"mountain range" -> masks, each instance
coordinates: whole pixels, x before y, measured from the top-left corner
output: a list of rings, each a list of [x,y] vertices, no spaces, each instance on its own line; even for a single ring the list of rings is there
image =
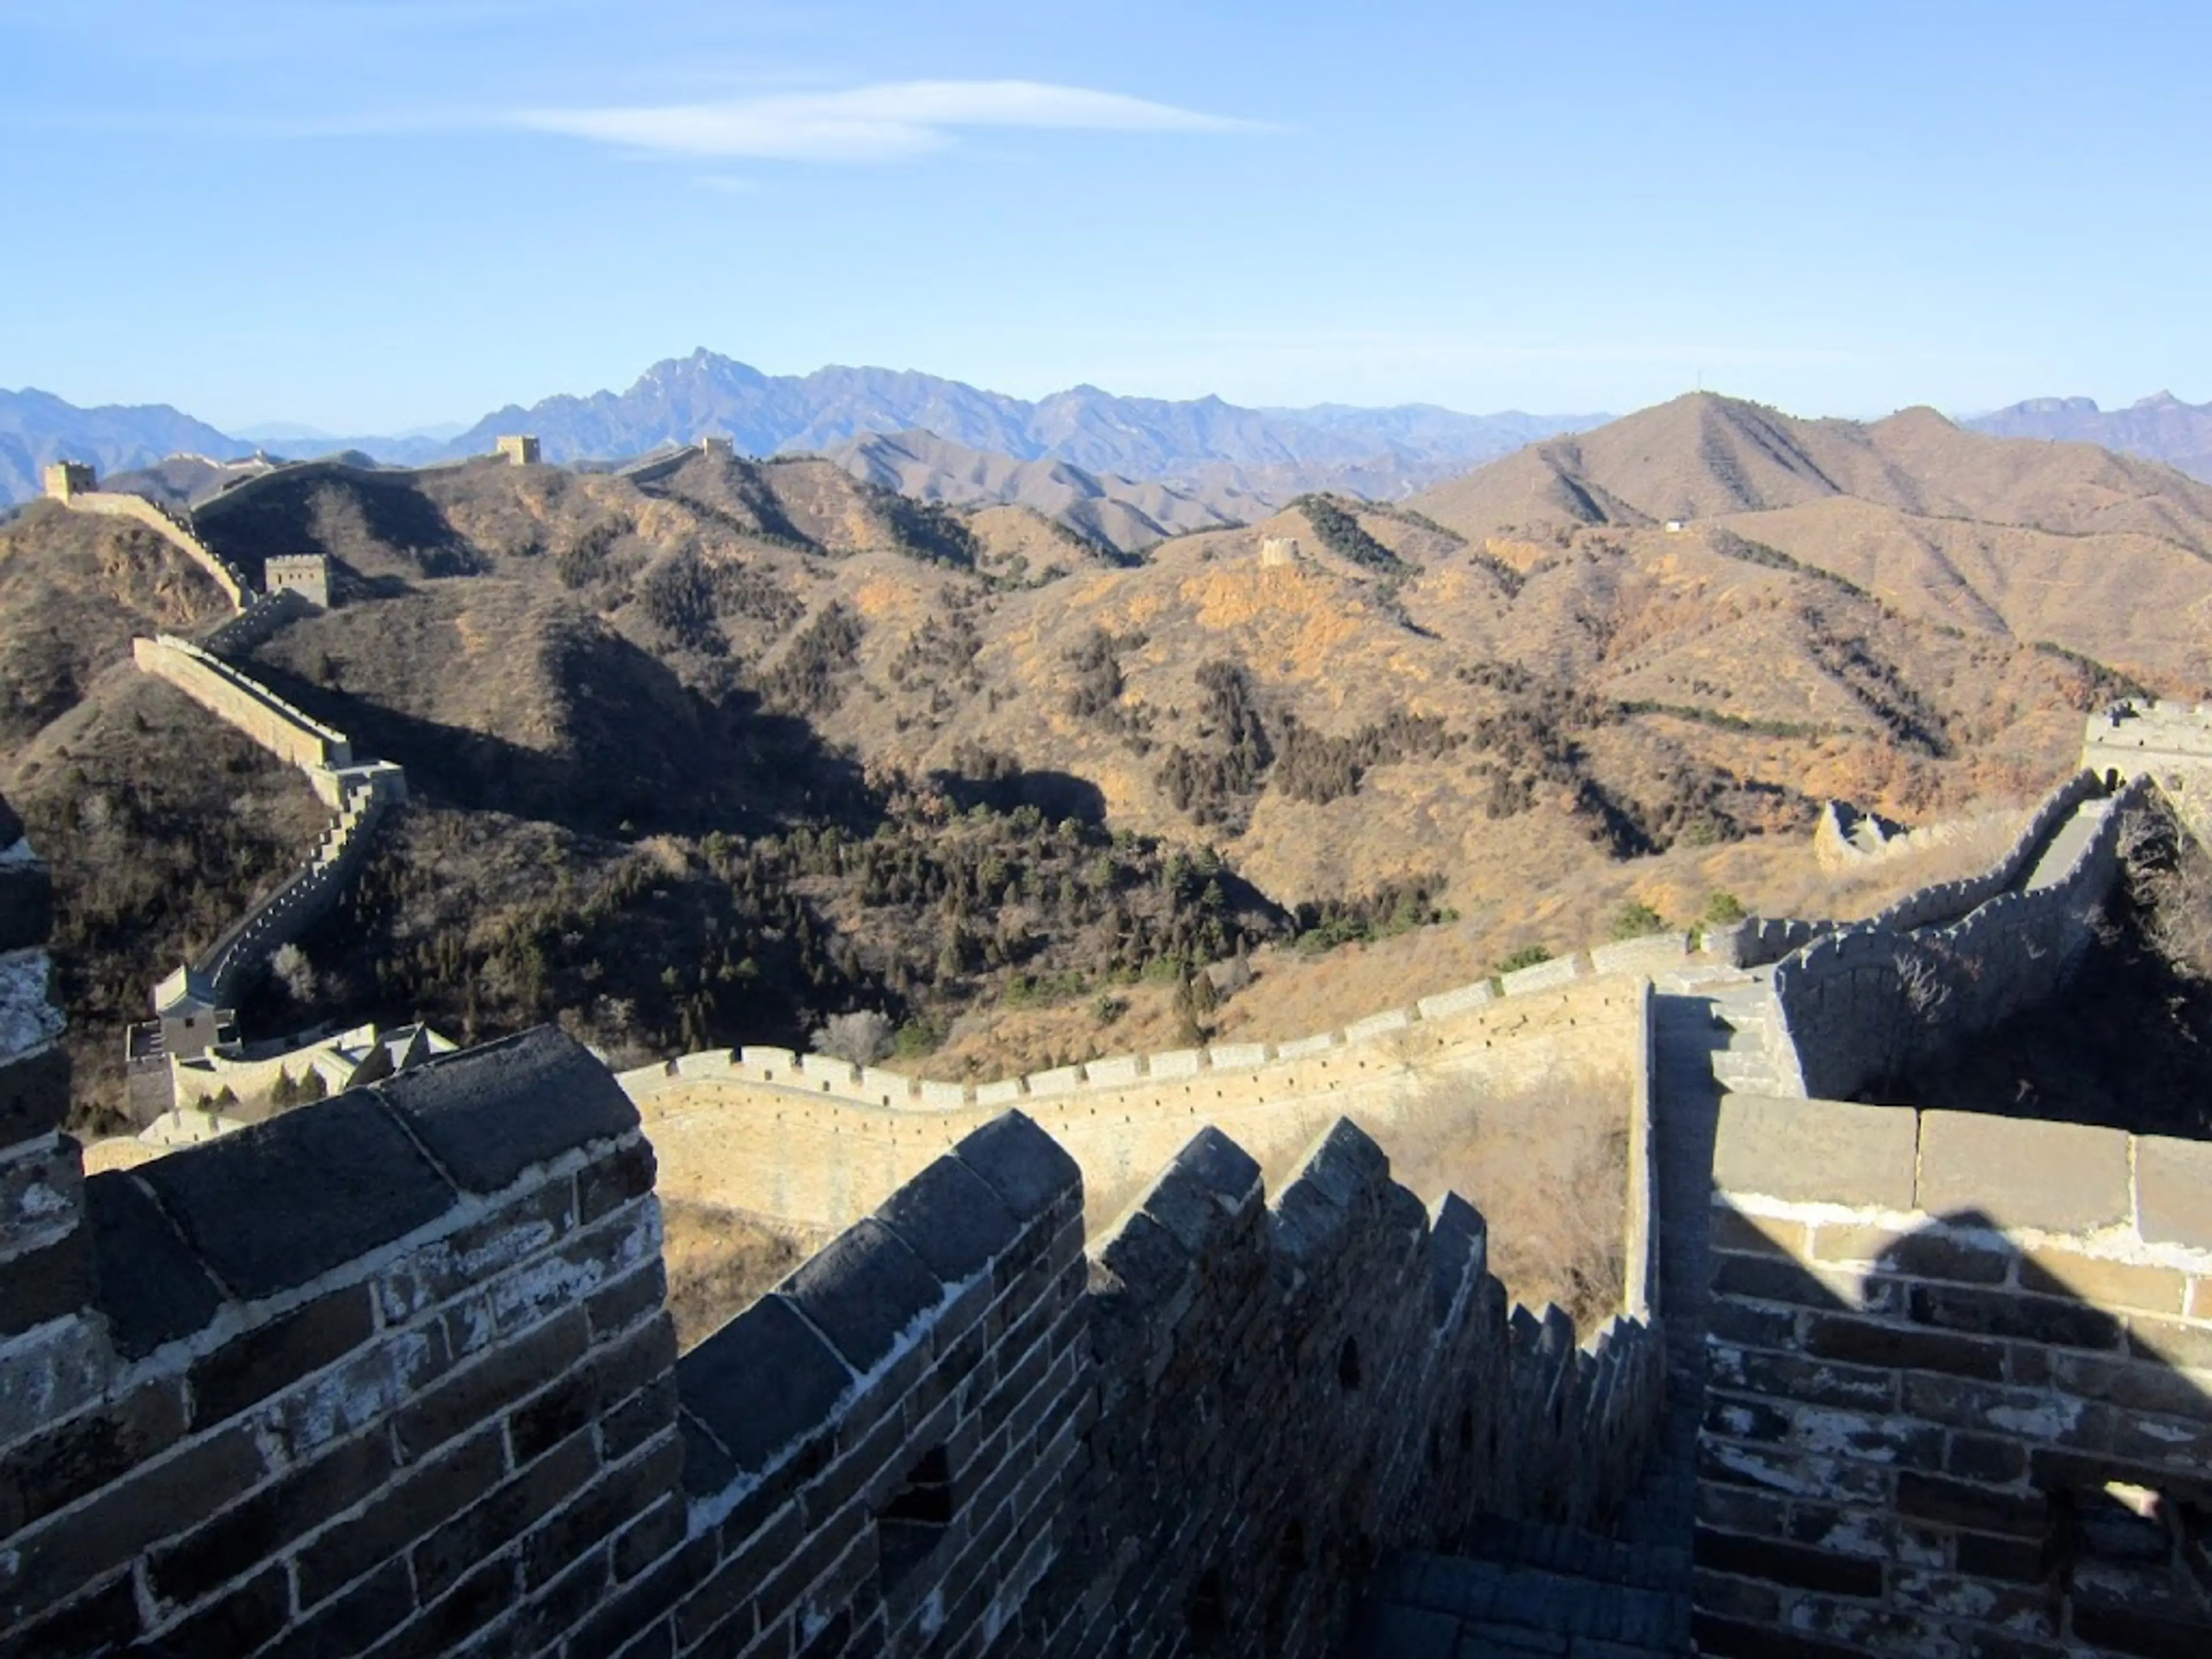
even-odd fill
[[[270,447],[303,457],[354,452],[387,464],[412,466],[487,452],[501,432],[533,432],[550,461],[615,460],[719,434],[750,455],[827,452],[873,436],[921,432],[951,445],[1022,461],[1065,463],[1091,473],[1177,484],[1225,513],[1243,498],[1272,506],[1310,489],[1332,489],[1386,499],[1406,495],[1539,438],[1598,423],[1604,416],[1466,415],[1429,404],[1368,410],[1334,404],[1304,410],[1243,408],[1212,397],[1186,401],[1118,397],[1086,385],[1031,402],[931,375],[868,368],[828,368],[804,376],[773,376],[704,349],[653,365],[629,388],[505,406],[453,435],[264,438]],[[104,471],[147,465],[178,452],[234,458],[261,447],[161,405],[79,410],[44,392],[0,392],[0,503],[36,495],[40,466],[62,457],[91,460]]]
[[[2212,403],[2191,405],[2163,391],[2124,409],[2106,410],[2087,397],[2043,398],[2027,400],[1966,422],[1966,426],[1994,435],[2083,441],[2161,460],[2202,480],[2212,481]]]
[[[200,532],[251,574],[271,554],[326,554],[343,602],[251,647],[252,666],[280,696],[407,768],[413,805],[396,823],[358,921],[307,940],[325,1003],[285,1015],[348,1022],[419,1014],[464,1035],[561,1017],[611,1053],[648,1054],[763,1036],[796,1041],[828,1013],[866,1006],[953,1036],[933,1066],[1034,1066],[1100,1044],[1162,1047],[1177,1037],[1171,968],[1300,931],[1322,944],[1427,922],[1425,957],[1477,972],[1528,951],[1585,945],[1629,913],[1692,921],[1720,894],[1769,914],[1861,914],[1872,898],[1814,884],[1809,829],[1826,798],[1919,823],[2032,795],[2075,763],[2085,712],[2134,687],[2195,699],[2212,685],[2212,489],[2152,460],[1970,432],[1924,409],[1858,424],[1699,393],[1580,434],[1553,435],[1398,503],[1309,494],[1242,525],[1206,527],[1193,497],[1116,475],[905,436],[863,438],[833,456],[755,460],[701,447],[636,471],[472,463],[412,471],[342,460],[234,471],[196,514]],[[117,1024],[142,1007],[148,968],[210,936],[302,834],[282,769],[235,744],[201,768],[164,763],[202,745],[188,706],[129,667],[130,639],[220,617],[222,595],[145,527],[38,501],[0,523],[0,787],[64,858],[85,1079],[116,1082]],[[1287,975],[1215,1020],[1230,1035],[1284,1002]],[[1133,559],[1113,544],[1188,525]]]

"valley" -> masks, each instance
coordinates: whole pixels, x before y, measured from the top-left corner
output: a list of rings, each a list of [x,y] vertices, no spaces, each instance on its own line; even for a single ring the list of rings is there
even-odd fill
[[[1215,1036],[1271,1040],[1620,932],[1756,910],[1840,915],[1877,899],[1814,866],[1811,829],[1826,799],[1919,823],[2026,801],[2073,766],[2083,712],[2131,689],[2203,696],[2212,581],[2212,489],[2081,445],[2019,444],[1963,432],[1923,410],[1859,427],[1702,395],[1527,449],[1398,503],[1307,494],[1246,524],[1204,526],[1145,546],[1095,517],[1101,498],[958,500],[890,468],[903,494],[826,459],[751,459],[711,443],[610,471],[476,461],[410,471],[325,461],[200,480],[194,523],[254,581],[272,556],[327,557],[335,608],[290,620],[240,659],[274,692],[406,770],[414,804],[392,819],[355,890],[304,941],[312,993],[270,985],[245,1012],[261,1030],[418,1018],[471,1041],[554,1018],[623,1065],[738,1040],[804,1046],[832,1016],[873,1010],[903,1066],[927,1076],[981,1077]],[[214,585],[144,530],[36,502],[0,528],[0,615],[73,619],[0,636],[4,789],[55,857],[84,1121],[113,1112],[120,1031],[150,985],[313,839],[305,789],[265,758],[190,735],[172,694],[119,668],[131,635],[203,628],[223,614]],[[137,838],[184,832],[198,849],[148,902]],[[978,477],[992,498],[1028,464],[998,458]]]

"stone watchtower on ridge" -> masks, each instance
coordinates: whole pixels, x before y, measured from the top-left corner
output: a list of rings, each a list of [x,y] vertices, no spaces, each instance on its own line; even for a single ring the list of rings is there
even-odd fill
[[[329,562],[324,554],[273,556],[264,562],[264,584],[266,592],[272,596],[286,592],[297,593],[301,599],[321,610],[331,608]]]
[[[77,495],[92,493],[97,489],[97,475],[93,466],[84,463],[64,460],[47,465],[43,471],[44,490],[47,497],[66,503]]]
[[[2082,754],[2082,766],[2115,781],[2139,776],[2148,777],[2167,799],[2180,820],[2200,843],[2212,848],[2212,704],[2191,704],[2131,697],[2117,702],[2088,717]]]
[[[540,462],[540,441],[533,434],[501,434],[495,439],[495,453],[514,465],[531,465]]]

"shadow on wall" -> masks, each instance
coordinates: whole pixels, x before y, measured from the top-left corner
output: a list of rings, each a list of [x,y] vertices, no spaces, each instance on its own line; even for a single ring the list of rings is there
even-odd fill
[[[1984,1211],[1959,1209],[1901,1232],[1856,1221],[1747,1212],[1718,1202],[1694,1560],[1698,1650],[1746,1659],[1785,1651],[1814,1659],[1875,1654],[2051,1654],[2086,1650],[2160,1658],[2212,1654],[2212,1281],[2172,1267],[2014,1243]]]

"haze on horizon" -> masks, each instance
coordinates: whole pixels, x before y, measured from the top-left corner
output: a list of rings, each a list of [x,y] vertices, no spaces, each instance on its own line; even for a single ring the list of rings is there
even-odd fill
[[[0,0],[0,125],[15,152],[16,226],[0,329],[0,385],[41,386],[76,403],[167,402],[228,429],[283,421],[352,434],[471,419],[504,403],[628,385],[647,363],[704,345],[779,374],[836,362],[916,368],[1031,398],[1083,381],[1125,393],[1272,404],[1431,402],[1465,410],[1633,409],[1705,383],[1808,414],[1877,415],[1918,401],[1962,414],[2040,394],[2212,398],[2212,336],[2192,325],[2212,231],[2197,213],[2207,140],[2181,117],[2212,41],[2212,13],[2172,0],[2081,9],[2035,1],[1822,9],[1599,1],[1565,16],[1496,4],[1128,3],[1103,27],[999,0],[938,8],[926,32],[884,0],[624,8],[597,0],[243,0],[213,12],[137,0],[82,0],[66,9]]]

